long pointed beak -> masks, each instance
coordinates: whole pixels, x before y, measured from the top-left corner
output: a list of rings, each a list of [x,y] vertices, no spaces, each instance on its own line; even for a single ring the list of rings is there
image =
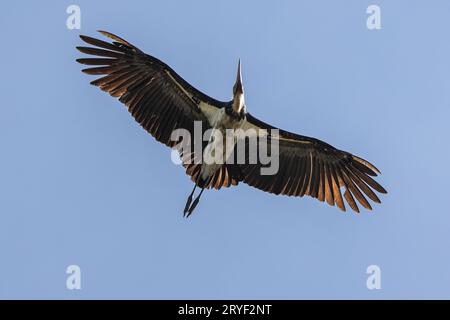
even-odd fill
[[[236,87],[236,93],[243,93],[242,79],[241,72],[241,63],[239,58],[238,65],[237,76],[235,85]]]

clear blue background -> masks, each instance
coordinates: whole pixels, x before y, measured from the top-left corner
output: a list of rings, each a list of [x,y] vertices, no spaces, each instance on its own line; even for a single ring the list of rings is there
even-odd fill
[[[66,29],[68,1],[19,1],[3,3],[0,15],[1,44],[0,111],[0,298],[213,298],[365,298],[450,298],[450,242],[448,121],[450,116],[450,80],[449,1],[304,1],[202,1],[76,1],[82,11],[81,31]],[[247,106],[254,115],[284,129],[319,138],[370,160],[383,171],[379,180],[390,192],[372,212],[346,213],[310,198],[275,197],[244,185],[219,192],[207,191],[192,219],[182,219],[182,210],[192,185],[183,170],[170,162],[170,152],[139,127],[120,103],[89,84],[93,78],[82,74],[75,59],[81,56],[74,47],[81,44],[79,33],[97,37],[96,29],[112,31],[166,62],[193,85],[215,98],[229,100],[239,56],[242,60]],[[366,28],[366,7],[374,3],[382,8],[382,30],[370,31]],[[74,263],[82,269],[82,290],[67,291],[65,268]],[[382,290],[366,289],[366,267],[373,264],[381,266]]]

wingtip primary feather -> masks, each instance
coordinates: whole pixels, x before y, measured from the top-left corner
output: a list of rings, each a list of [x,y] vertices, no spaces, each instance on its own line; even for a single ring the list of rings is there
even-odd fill
[[[115,35],[109,32],[101,30],[98,30],[96,31],[103,35],[126,46],[133,48],[135,47],[130,43],[123,39],[118,36]]]
[[[85,35],[79,35],[80,39],[83,39],[81,40],[86,41],[86,39],[90,38],[89,37]]]
[[[354,155],[352,155],[352,159],[365,166],[371,170],[376,174],[381,174],[381,171],[379,169],[369,162],[368,161]]]

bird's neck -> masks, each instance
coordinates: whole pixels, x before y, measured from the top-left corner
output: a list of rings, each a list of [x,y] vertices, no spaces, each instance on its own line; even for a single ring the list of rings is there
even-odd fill
[[[243,93],[239,93],[234,96],[232,103],[232,107],[233,111],[237,114],[243,114],[246,112],[244,95]]]

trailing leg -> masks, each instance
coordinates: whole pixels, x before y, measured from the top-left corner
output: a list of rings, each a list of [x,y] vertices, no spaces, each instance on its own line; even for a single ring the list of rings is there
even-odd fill
[[[193,189],[187,200],[183,213],[183,216],[186,216],[186,212],[187,213],[189,208],[191,204],[193,195],[197,186],[196,184],[195,184]]]
[[[195,208],[199,202],[201,196],[204,190],[204,187],[202,187],[202,188],[198,196],[197,196],[189,209],[186,217],[189,217],[192,213]]]

